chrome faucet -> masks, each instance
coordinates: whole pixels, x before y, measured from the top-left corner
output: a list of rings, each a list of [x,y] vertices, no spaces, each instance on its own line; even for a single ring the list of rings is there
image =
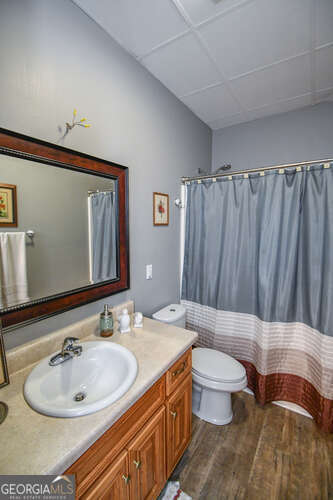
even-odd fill
[[[74,337],[65,337],[61,351],[52,357],[49,362],[49,366],[56,366],[68,360],[74,358],[72,357],[80,356],[82,352],[82,346],[77,345],[76,343],[79,342],[79,339]]]

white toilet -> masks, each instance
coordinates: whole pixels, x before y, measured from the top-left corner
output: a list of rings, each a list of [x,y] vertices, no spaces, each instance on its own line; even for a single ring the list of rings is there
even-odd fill
[[[192,399],[192,412],[200,418],[216,425],[224,425],[230,423],[233,417],[231,402],[231,393],[244,389],[247,385],[246,371],[242,364],[230,356],[217,350],[206,348],[194,348],[192,354],[192,386],[193,390]],[[186,310],[181,304],[172,304],[153,314],[153,319],[185,328],[185,320]]]

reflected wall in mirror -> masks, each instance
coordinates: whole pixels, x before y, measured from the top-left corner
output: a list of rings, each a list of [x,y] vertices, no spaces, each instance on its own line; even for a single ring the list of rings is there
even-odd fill
[[[114,180],[87,173],[73,171],[1,154],[0,159],[0,184],[4,183],[16,185],[17,199],[18,224],[16,228],[8,228],[0,227],[0,274],[1,284],[0,307],[8,307],[88,285],[95,282],[117,278],[117,214],[115,186]],[[32,229],[33,236],[27,236]]]
[[[0,130],[0,185],[11,185],[16,187],[16,227],[0,226],[0,312],[6,325],[60,311],[128,288],[128,253],[127,168],[63,148],[5,131]],[[61,308],[58,299],[63,299]],[[42,303],[44,308],[35,308]],[[58,307],[53,307],[58,300]]]

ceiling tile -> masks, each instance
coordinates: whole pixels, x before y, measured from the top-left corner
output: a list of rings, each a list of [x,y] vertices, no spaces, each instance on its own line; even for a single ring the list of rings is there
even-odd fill
[[[216,130],[227,127],[247,121],[246,115],[242,113],[239,113],[235,115],[234,116],[222,118],[208,123],[211,129]]]
[[[315,51],[315,75],[316,89],[317,91],[333,87],[333,46],[329,46]]]
[[[194,35],[188,34],[158,49],[143,59],[142,62],[150,71],[172,91],[178,96],[183,95],[202,88],[220,81],[219,73],[202,48]]]
[[[186,96],[180,99],[204,121],[209,122],[214,121],[220,118],[234,115],[242,110],[239,105],[225,85],[221,85],[216,87],[210,88],[189,96]]]
[[[248,111],[248,119],[252,120],[273,115],[282,113],[308,106],[312,104],[312,94],[308,92],[308,94],[284,101],[281,101],[275,104]]]
[[[226,77],[231,78],[277,61],[297,55],[309,49],[310,45],[310,0],[259,0],[247,4],[203,26],[199,30],[220,67]]]
[[[192,23],[196,25],[206,20],[222,13],[226,11],[251,0],[185,0],[179,0],[179,4],[181,4],[188,15]]]
[[[257,108],[266,105],[274,104],[278,101],[303,95],[311,91],[310,62],[310,56],[301,56],[296,58],[264,69],[250,74],[232,81],[231,86],[240,100],[248,109]]]
[[[333,89],[333,48],[327,44],[333,44],[333,0],[141,0],[137,2],[130,0],[72,0],[84,10],[127,50],[139,59],[141,63],[204,121],[216,129],[305,106],[311,103],[311,98],[317,102],[328,98],[327,89]],[[315,36],[314,69],[311,76],[312,62],[310,55],[303,55],[311,49],[313,27]],[[185,11],[198,33],[191,31],[175,5]],[[216,67],[206,51],[207,47],[215,59],[221,71]],[[231,83],[225,84],[220,71]],[[316,14],[311,17],[313,6]],[[199,36],[206,46],[202,46]]]
[[[214,131],[222,128],[231,126],[235,124],[242,123],[265,117],[274,115],[302,108],[312,104],[312,96],[310,93],[303,96],[298,97],[294,99],[290,99],[285,101],[281,101],[273,105],[266,106],[243,113],[239,113],[233,116],[220,119],[213,122],[209,122],[208,124]],[[332,96],[333,94],[333,88],[332,90]]]
[[[315,19],[316,23],[315,30],[316,35],[315,46],[317,47],[328,43],[333,42],[333,0],[315,0]]]
[[[141,0],[137,3],[132,0],[100,0],[93,2],[90,0],[74,0],[83,10],[100,24],[110,35],[114,37],[128,50],[137,56],[142,56],[161,43],[175,36],[180,34],[188,29],[187,25],[170,0],[157,1],[155,0]]]

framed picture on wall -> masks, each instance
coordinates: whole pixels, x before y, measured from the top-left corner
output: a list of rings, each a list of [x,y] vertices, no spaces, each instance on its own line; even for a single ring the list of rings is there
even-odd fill
[[[155,192],[153,194],[153,222],[154,226],[169,226],[169,195],[161,193]]]
[[[4,345],[1,327],[1,323],[0,326],[0,388],[4,386],[9,384],[9,379],[6,361]]]
[[[0,183],[0,227],[17,227],[17,202],[16,187],[15,185]]]

